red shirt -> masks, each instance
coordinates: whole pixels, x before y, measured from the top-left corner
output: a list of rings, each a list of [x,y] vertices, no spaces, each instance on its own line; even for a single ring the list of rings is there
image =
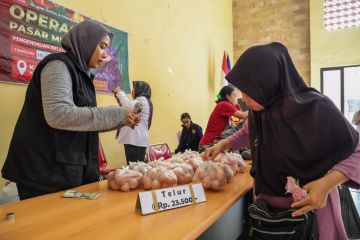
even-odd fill
[[[235,106],[230,103],[226,101],[222,101],[217,104],[214,109],[209,118],[206,130],[199,144],[201,145],[214,143],[215,137],[220,136],[226,125],[229,121],[229,119],[235,112],[240,110],[239,106]]]

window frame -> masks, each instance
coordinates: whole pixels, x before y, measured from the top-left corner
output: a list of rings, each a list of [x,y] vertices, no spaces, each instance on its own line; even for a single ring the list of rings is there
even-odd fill
[[[341,107],[341,111],[344,115],[344,69],[347,68],[356,67],[360,67],[360,64],[355,64],[357,65],[348,65],[344,66],[330,67],[320,68],[320,80],[321,93],[324,94],[324,72],[329,71],[340,70],[340,87],[341,85],[340,91]]]

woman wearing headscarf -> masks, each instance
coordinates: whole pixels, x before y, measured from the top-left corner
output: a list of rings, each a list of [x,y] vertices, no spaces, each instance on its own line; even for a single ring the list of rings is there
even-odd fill
[[[62,39],[62,46],[66,52],[50,54],[38,64],[26,92],[25,101],[16,125],[5,162],[2,171],[2,177],[16,183],[21,200],[97,181],[99,177],[98,152],[99,142],[98,131],[105,131],[118,128],[127,125],[133,125],[135,120],[130,110],[118,106],[96,107],[95,89],[92,81],[94,76],[90,72],[90,68],[98,68],[101,63],[107,60],[107,51],[113,34],[98,22],[88,20],[75,25]]]
[[[217,96],[216,105],[209,118],[205,132],[203,136],[200,141],[200,148],[203,149],[210,146],[214,143],[216,137],[220,136],[221,134],[229,124],[231,120],[231,115],[240,119],[246,119],[248,113],[241,111],[240,107],[237,103],[237,98],[236,91],[235,87],[229,85],[222,87],[222,88]]]
[[[132,94],[133,100],[129,100],[124,92],[118,87],[113,90],[114,93],[120,104],[134,111],[137,104],[141,104],[142,108],[141,113],[141,119],[139,123],[135,128],[125,127],[122,128],[118,137],[118,144],[124,144],[126,160],[128,165],[131,162],[144,161],[145,154],[146,148],[149,144],[148,139],[149,130],[152,122],[153,109],[153,105],[151,101],[151,87],[147,82],[143,81],[133,81],[133,87]]]
[[[213,158],[220,152],[228,148],[237,149],[247,145],[251,146],[253,161],[251,173],[255,180],[256,197],[265,200],[271,207],[286,208],[294,207],[299,209],[294,212],[292,216],[298,216],[312,210],[317,209],[316,213],[320,240],[347,239],[341,215],[339,196],[336,186],[344,183],[356,188],[360,188],[360,154],[359,135],[336,107],[331,100],[314,89],[307,87],[294,65],[285,46],[279,43],[251,47],[241,55],[234,67],[226,77],[228,81],[240,89],[243,95],[243,99],[250,108],[248,123],[235,134],[206,150],[204,158]],[[294,203],[291,196],[284,196],[287,175],[298,179],[300,184],[308,193],[306,197]]]

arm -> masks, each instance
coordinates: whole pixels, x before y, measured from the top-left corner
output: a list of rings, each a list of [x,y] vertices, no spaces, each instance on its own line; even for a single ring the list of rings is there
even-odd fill
[[[234,116],[240,119],[246,119],[248,116],[248,111],[242,112],[244,111],[237,111],[231,116]]]
[[[232,135],[227,138],[229,140],[231,148],[234,150],[238,150],[245,147],[250,147],[250,141],[248,127],[248,121],[245,121],[242,127],[242,128],[237,131]]]
[[[302,188],[308,191],[308,195],[303,199],[296,202],[290,206],[296,208],[301,208],[292,213],[293,217],[298,216],[315,209],[323,208],[326,204],[327,198],[329,193],[338,185],[348,181],[350,179],[346,175],[341,172],[336,170],[332,170],[326,174],[326,175],[319,179],[309,183]]]
[[[99,107],[78,107],[74,104],[73,97],[71,76],[65,64],[61,60],[56,60],[48,63],[41,72],[41,85],[42,101],[46,123],[53,128],[74,131],[97,131],[115,128],[116,127],[126,125],[127,113],[126,109],[117,106]]]
[[[352,188],[356,189],[360,189],[360,141],[352,155],[351,155],[346,159],[340,162],[333,167],[332,170],[335,170],[341,172],[346,175],[349,179],[349,181],[345,182],[345,185]]]
[[[202,129],[199,125],[199,127],[197,127],[197,137],[199,140],[200,141],[203,135]]]
[[[354,153],[344,160],[335,165],[326,175],[319,179],[309,183],[303,187],[309,192],[308,197],[293,204],[292,207],[303,207],[293,214],[300,215],[304,213],[313,209],[321,208],[325,206],[329,192],[333,190],[337,186],[344,183],[352,187],[359,189],[360,187],[360,145],[359,143]]]
[[[177,154],[179,152],[183,152],[185,149],[184,150],[185,146],[185,140],[184,135],[184,131],[183,129],[180,137],[178,146],[176,150],[175,149],[175,154]]]
[[[129,100],[125,93],[126,92],[120,91],[116,94],[117,99],[119,99],[121,105],[125,107],[130,108],[132,110],[133,110],[135,105],[138,101],[136,100]]]
[[[204,153],[202,154],[202,158],[205,160],[213,160],[219,153],[223,152],[227,149],[230,148],[230,141],[227,139],[223,139],[214,145],[206,149]]]
[[[246,121],[241,129],[240,129],[232,135],[227,138],[220,141],[213,146],[205,150],[204,154],[202,156],[204,160],[213,159],[220,153],[226,150],[227,149],[231,148],[234,150],[240,149],[241,148],[250,146],[249,136],[248,131],[248,122]]]
[[[240,111],[237,107],[226,101],[225,101],[218,103],[216,107],[222,116],[230,117],[232,116],[236,117],[240,119],[246,119],[248,116],[248,112]]]

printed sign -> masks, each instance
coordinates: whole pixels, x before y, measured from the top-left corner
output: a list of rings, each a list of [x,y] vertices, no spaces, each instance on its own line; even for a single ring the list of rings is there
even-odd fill
[[[41,60],[49,54],[64,51],[61,47],[61,40],[63,35],[68,32],[73,25],[89,18],[48,0],[0,0],[0,33],[0,81],[11,83],[29,84],[36,66]],[[103,63],[97,70],[92,72],[95,76],[94,81],[96,92],[111,93],[113,88],[120,86],[125,92],[130,93],[128,69],[128,38],[127,33],[104,24],[113,34],[112,43],[108,52],[113,59],[109,62]]]
[[[181,207],[199,203],[207,201],[206,199],[203,187],[201,183],[197,184],[193,184],[177,186],[178,187],[166,188],[144,192],[140,192],[137,199],[136,208],[138,210],[144,215],[148,214]]]

